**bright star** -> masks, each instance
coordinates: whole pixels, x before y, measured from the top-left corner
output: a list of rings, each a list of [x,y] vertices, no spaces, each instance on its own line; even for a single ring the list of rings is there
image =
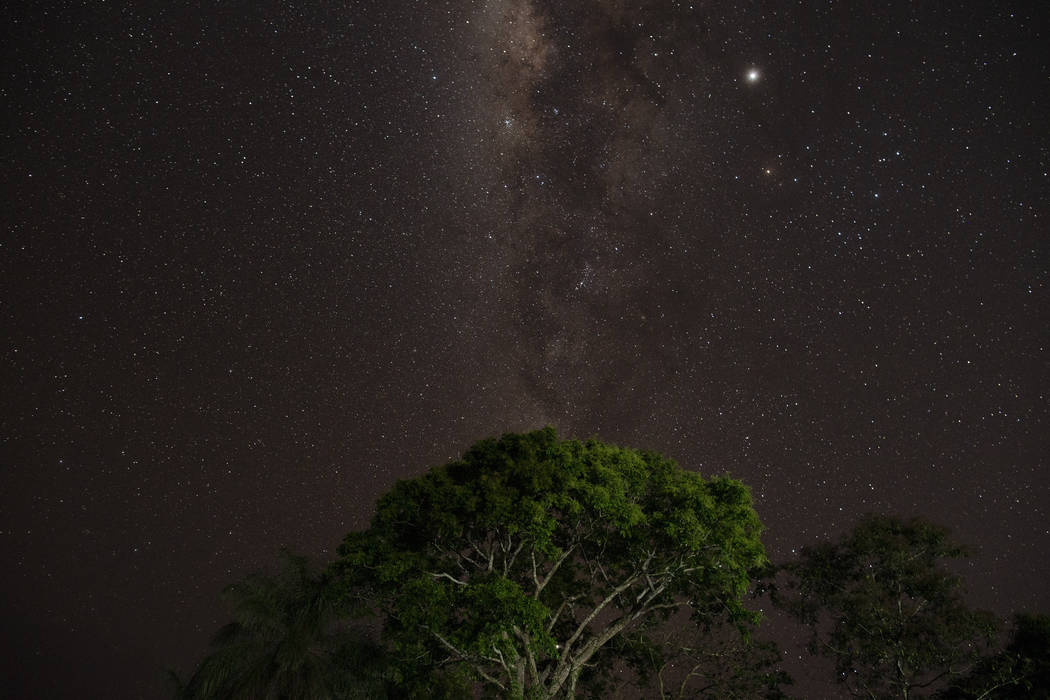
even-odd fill
[[[752,68],[747,72],[746,77],[747,81],[753,83],[758,81],[760,77],[760,73],[758,69]]]

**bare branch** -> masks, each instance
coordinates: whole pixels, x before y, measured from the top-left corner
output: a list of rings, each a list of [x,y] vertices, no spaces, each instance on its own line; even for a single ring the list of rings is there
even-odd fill
[[[456,584],[460,586],[468,586],[467,582],[460,580],[445,572],[428,572],[432,577],[437,578],[446,578]]]
[[[509,572],[525,544],[525,540],[523,538],[510,554],[510,558],[504,557],[503,574],[504,576],[508,576]]]
[[[510,676],[510,669],[505,660],[502,651],[494,644],[491,646],[498,656],[498,659],[495,659],[504,669]]]
[[[467,537],[467,542],[470,546],[482,559],[489,557],[478,545],[473,539]]]
[[[531,638],[529,634],[515,625],[513,629],[516,635],[522,643],[526,657],[527,668],[534,685],[538,685],[541,683],[538,671],[535,656],[532,651],[531,644]]]
[[[536,588],[533,597],[538,598],[540,594],[550,581],[563,563],[572,553],[576,548],[576,543],[564,550],[552,565],[551,569],[547,572],[542,581],[536,578],[535,557],[535,551],[533,551],[533,562],[534,566],[533,571]]]
[[[572,646],[579,638],[590,623],[617,597],[627,590],[637,581],[639,574],[635,573],[630,576],[627,580],[607,595],[579,624],[573,634],[566,642],[563,649],[563,658],[567,658]]]
[[[444,646],[462,660],[470,664],[480,676],[505,692],[507,691],[507,686],[485,671],[481,666],[468,655],[458,649],[435,630],[427,628],[430,633]]]
[[[547,633],[550,633],[562,613],[567,606],[571,606],[574,601],[579,597],[577,596],[572,596],[563,600],[554,614],[549,621],[546,629]]]

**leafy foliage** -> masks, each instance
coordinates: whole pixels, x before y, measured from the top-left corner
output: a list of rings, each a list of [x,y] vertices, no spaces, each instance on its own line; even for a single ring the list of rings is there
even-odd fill
[[[943,569],[944,560],[963,556],[963,550],[950,542],[946,530],[919,518],[906,521],[884,516],[866,516],[843,540],[803,549],[798,559],[781,567],[787,578],[787,586],[773,588],[773,601],[812,629],[811,651],[834,660],[839,681],[855,696],[869,698],[915,698],[971,668],[996,627],[991,614],[968,609],[961,596],[959,578]]]
[[[186,684],[179,684],[178,697],[188,700],[231,700],[339,697],[349,699],[378,697],[386,686],[381,672],[384,655],[379,646],[337,621],[335,608],[325,577],[310,571],[305,558],[283,553],[281,570],[275,575],[254,574],[228,587],[224,593],[233,606],[234,621],[223,627],[213,639],[210,651]]]
[[[939,700],[1050,700],[1050,616],[1021,613],[1015,616],[1011,639],[1005,649],[981,660],[969,675],[954,680],[950,686],[937,696]]]
[[[581,674],[609,668],[610,642],[627,632],[639,635],[677,611],[687,610],[696,626],[718,615],[737,625],[755,617],[741,605],[751,569],[766,562],[759,536],[761,527],[745,486],[729,478],[703,479],[659,455],[591,442],[559,441],[552,429],[476,443],[461,459],[436,468],[419,478],[399,482],[379,503],[369,530],[348,534],[332,569],[348,606],[370,610],[384,620],[384,638],[401,667],[464,668],[502,696],[532,698],[573,696]]]
[[[705,699],[716,700],[787,700],[782,687],[793,683],[789,675],[780,669],[781,655],[775,643],[754,639],[754,627],[729,624],[724,620],[714,620],[708,625],[670,625],[642,634],[626,634],[614,642],[616,654],[628,664],[634,673],[640,690],[649,690],[643,697],[653,697],[662,700]]]
[[[798,559],[775,568],[766,559],[759,539],[760,527],[745,486],[729,478],[704,479],[657,455],[592,442],[560,441],[551,429],[476,443],[461,459],[399,484],[380,501],[369,530],[347,534],[338,559],[323,573],[312,572],[303,558],[285,554],[277,575],[254,574],[226,589],[236,619],[215,636],[209,653],[185,685],[175,677],[178,698],[301,698],[448,700],[472,697],[527,698],[621,697],[634,691],[653,698],[786,698],[781,688],[790,682],[774,645],[751,638],[758,618],[741,604],[748,585],[761,577],[774,602],[811,629],[810,650],[834,660],[838,681],[857,697],[956,700],[1050,699],[1050,616],[1019,614],[1007,647],[981,656],[996,628],[990,615],[965,606],[958,578],[944,569],[945,562],[964,554],[943,529],[924,520],[868,516],[841,540],[803,549]],[[368,616],[382,624],[381,642],[349,622]]]

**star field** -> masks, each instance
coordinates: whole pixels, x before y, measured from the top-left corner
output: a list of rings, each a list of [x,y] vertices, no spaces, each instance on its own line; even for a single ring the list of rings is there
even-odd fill
[[[1048,610],[1047,341],[1050,39],[1046,18],[1028,3],[770,5],[643,0],[284,3],[266,1],[204,7],[166,3],[55,5],[12,10],[4,40],[2,178],[8,232],[0,244],[4,373],[0,442],[0,552],[7,564],[0,610],[8,624],[0,680],[19,697],[163,697],[162,668],[190,669],[226,614],[217,594],[224,584],[271,563],[282,545],[325,559],[348,530],[365,526],[376,497],[487,436],[553,425],[561,434],[656,450],[703,474],[729,472],[751,485],[772,559],[847,529],[866,511],[929,516],[975,550],[964,572],[975,602],[998,612]]]

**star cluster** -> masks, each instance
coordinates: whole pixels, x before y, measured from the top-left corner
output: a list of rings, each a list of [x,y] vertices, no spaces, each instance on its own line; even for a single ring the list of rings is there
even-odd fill
[[[282,544],[326,559],[345,532],[365,525],[377,495],[489,435],[553,425],[560,433],[657,450],[704,474],[729,472],[751,485],[773,559],[846,529],[865,511],[928,515],[976,551],[966,573],[975,602],[1000,612],[1047,609],[1050,502],[1046,457],[1049,138],[1047,22],[1025,3],[891,4],[864,10],[840,2],[792,6],[649,0],[286,3],[265,1],[192,10],[177,4],[33,6],[13,12],[5,40],[3,174],[8,234],[2,242],[3,403],[0,480],[0,552],[8,564],[0,610],[11,623],[2,666],[8,686],[37,697],[160,696],[162,667],[189,668],[225,615],[216,594],[230,580],[269,564]]]

